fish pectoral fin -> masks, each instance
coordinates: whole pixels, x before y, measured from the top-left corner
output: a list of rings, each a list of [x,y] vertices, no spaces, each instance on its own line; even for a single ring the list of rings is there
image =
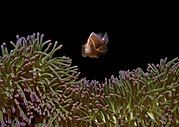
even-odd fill
[[[82,44],[82,55],[83,57],[87,57],[87,56],[84,50],[85,50],[84,46]]]
[[[97,51],[103,53],[104,54],[108,51],[107,48],[108,47],[98,47],[100,48],[96,49]]]

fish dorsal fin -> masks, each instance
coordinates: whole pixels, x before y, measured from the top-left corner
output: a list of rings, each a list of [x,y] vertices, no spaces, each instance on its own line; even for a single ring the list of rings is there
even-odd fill
[[[92,32],[89,37],[90,38],[94,41],[92,42],[99,43],[103,42],[102,37],[101,37],[97,34],[96,34],[93,32]]]
[[[102,33],[98,33],[97,36],[101,38],[102,38],[103,34]]]

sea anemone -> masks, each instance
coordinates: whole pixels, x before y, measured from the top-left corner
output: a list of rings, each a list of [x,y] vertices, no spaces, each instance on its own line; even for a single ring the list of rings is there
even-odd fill
[[[84,127],[115,127],[117,126],[126,127],[157,126],[179,126],[179,93],[176,91],[179,91],[179,59],[177,58],[170,61],[166,59],[161,59],[159,65],[149,64],[146,72],[139,68],[132,71],[120,71],[118,77],[111,76],[110,79],[105,78],[104,84],[94,80],[90,81],[85,79],[86,78],[79,79],[79,74],[77,66],[71,66],[72,60],[69,58],[64,56],[60,57],[54,57],[54,53],[62,47],[58,42],[53,43],[49,40],[43,41],[44,35],[38,33],[27,37],[27,38],[17,36],[17,40],[16,43],[10,42],[14,48],[9,52],[5,43],[1,44],[2,55],[0,58],[0,126],[3,127],[7,126],[12,127]]]
[[[2,46],[1,44],[2,56],[0,59],[0,115],[1,127],[10,125],[14,127],[33,126],[41,124],[44,125],[52,126],[51,124],[55,122],[57,127],[61,122],[60,118],[67,118],[69,111],[69,105],[71,101],[70,97],[66,96],[65,90],[73,87],[72,85],[76,84],[76,78],[78,77],[77,66],[71,66],[71,59],[64,57],[57,57],[53,58],[53,54],[62,47],[62,45],[58,45],[58,41],[53,44],[50,40],[43,42],[44,35],[38,33],[26,38],[17,36],[17,43],[10,42],[15,48],[9,52],[8,51],[5,42]],[[54,46],[51,48],[52,44]]]

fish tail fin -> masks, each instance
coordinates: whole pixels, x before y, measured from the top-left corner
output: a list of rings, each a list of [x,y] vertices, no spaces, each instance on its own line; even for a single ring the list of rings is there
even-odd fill
[[[109,38],[107,32],[106,32],[103,37],[103,41],[107,43],[109,42]]]

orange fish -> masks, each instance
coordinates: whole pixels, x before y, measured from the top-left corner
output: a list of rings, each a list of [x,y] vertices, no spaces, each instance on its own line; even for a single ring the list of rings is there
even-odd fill
[[[96,58],[100,58],[98,57],[106,53],[107,51],[107,46],[108,42],[109,42],[107,33],[105,33],[102,37],[102,34],[100,33],[96,34],[93,32],[92,32],[87,40],[86,44],[84,45],[82,45],[82,56],[85,57]]]

